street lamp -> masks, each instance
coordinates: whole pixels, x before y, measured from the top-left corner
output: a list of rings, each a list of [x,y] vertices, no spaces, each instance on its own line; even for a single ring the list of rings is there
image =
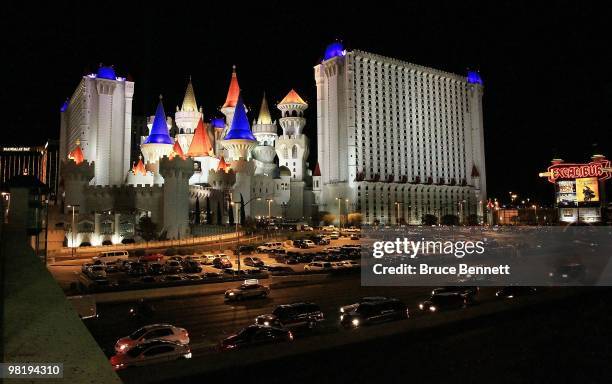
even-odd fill
[[[238,229],[239,220],[236,220],[235,221],[235,230],[237,242],[236,247],[236,252],[237,260],[238,270],[239,272],[241,268],[240,251],[240,237]],[[244,208],[250,203],[255,200],[259,201],[263,199],[260,197],[254,197],[248,201],[243,205],[243,209]],[[238,204],[240,204],[239,200],[238,202],[234,202],[234,212],[238,212],[238,219],[240,218],[240,212],[238,209]]]
[[[74,205],[67,205],[67,208],[72,208],[72,222],[71,226],[72,238],[72,258],[74,258],[75,250],[75,234],[76,230],[75,221],[75,208],[81,206],[76,204]]]

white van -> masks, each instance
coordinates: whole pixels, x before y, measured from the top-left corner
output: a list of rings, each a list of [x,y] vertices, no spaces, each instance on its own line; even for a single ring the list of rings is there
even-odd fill
[[[257,252],[261,253],[264,252],[269,252],[269,251],[278,249],[283,248],[283,246],[282,242],[267,242],[262,245],[257,247]]]
[[[116,262],[120,260],[128,260],[129,255],[127,251],[107,251],[106,252],[102,252],[97,256],[92,258],[95,261],[99,260],[105,263],[111,263]]]

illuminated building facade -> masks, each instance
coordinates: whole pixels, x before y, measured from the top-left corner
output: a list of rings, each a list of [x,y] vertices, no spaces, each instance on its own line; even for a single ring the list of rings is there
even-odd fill
[[[360,212],[364,223],[404,223],[419,224],[426,213],[441,217],[447,214],[458,215],[461,221],[474,214],[483,220],[483,210],[486,200],[486,181],[482,106],[483,82],[477,72],[469,72],[466,77],[358,50],[346,51],[340,43],[332,43],[327,49],[321,63],[314,68],[317,91],[317,138],[321,188],[317,195],[320,209],[343,215],[352,212]]]

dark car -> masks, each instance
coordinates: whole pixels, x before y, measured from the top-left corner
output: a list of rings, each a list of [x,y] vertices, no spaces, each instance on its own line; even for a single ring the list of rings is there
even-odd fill
[[[501,298],[505,298],[510,299],[524,296],[528,296],[532,295],[536,293],[536,288],[527,286],[508,286],[502,288],[496,292],[496,297]]]
[[[148,265],[148,274],[153,275],[160,275],[164,273],[163,265],[158,263],[153,263]]]
[[[264,266],[264,262],[260,259],[257,257],[247,257],[243,259],[243,263],[248,266],[255,267],[262,267]]]
[[[259,345],[281,343],[294,341],[291,331],[274,327],[256,325],[252,325],[243,329],[238,333],[228,337],[221,342],[220,349],[225,350],[231,350]]]
[[[330,243],[329,239],[321,235],[316,235],[318,236],[312,236],[311,239],[315,244],[320,245],[327,245]]]
[[[202,268],[199,262],[192,260],[186,260],[182,262],[183,272],[188,273],[198,273],[202,272]]]
[[[557,267],[554,272],[549,272],[549,277],[555,282],[563,283],[578,282],[582,282],[586,276],[586,268],[583,264],[575,263],[563,265]]]
[[[232,264],[228,259],[224,258],[215,258],[213,261],[213,267],[220,269],[232,268]]]
[[[261,315],[256,318],[256,324],[268,326],[276,326],[284,328],[296,328],[303,327],[314,328],[318,323],[324,319],[324,316],[318,305],[311,303],[294,303],[293,304],[279,305],[271,314]]]
[[[255,252],[256,248],[254,245],[242,245],[238,247],[238,251],[242,254],[250,254],[254,252]]]
[[[479,287],[473,286],[448,286],[436,288],[432,290],[432,295],[444,293],[458,293],[462,295],[470,301],[474,300],[479,291]]]
[[[302,240],[293,240],[293,246],[297,248],[307,249],[308,247],[308,245]]]
[[[129,276],[139,277],[148,274],[148,269],[146,264],[140,263],[131,263],[131,264],[127,272]]]
[[[464,308],[467,304],[467,298],[459,293],[453,292],[449,292],[447,293],[441,293],[433,295],[430,298],[419,304],[419,309],[423,311],[436,312],[443,310],[455,309]]]
[[[408,309],[406,305],[397,299],[389,299],[377,301],[360,303],[355,309],[342,315],[340,322],[343,327],[348,328],[356,328],[365,325],[370,325],[387,321],[408,319],[409,315]]]

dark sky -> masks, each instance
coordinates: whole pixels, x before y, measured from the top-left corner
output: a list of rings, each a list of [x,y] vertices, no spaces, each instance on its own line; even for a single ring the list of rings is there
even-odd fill
[[[54,2],[47,9],[25,2],[3,6],[0,23],[3,75],[1,98],[3,109],[3,143],[34,144],[59,135],[59,106],[71,95],[84,71],[94,71],[100,62],[114,65],[119,75],[131,74],[136,84],[134,113],[153,114],[158,94],[163,93],[166,111],[171,112],[181,102],[188,76],[192,75],[198,103],[203,105],[205,117],[215,115],[227,92],[232,63],[237,65],[240,84],[246,104],[257,110],[264,89],[273,105],[293,87],[310,103],[306,133],[316,140],[314,67],[328,43],[339,37],[348,49],[356,48],[462,74],[468,67],[479,69],[485,82],[484,114],[489,195],[506,198],[510,190],[524,197],[552,198],[550,185],[536,176],[554,155],[577,162],[586,161],[595,150],[611,156],[612,91],[609,14],[605,9],[576,2],[548,6],[515,1],[451,2],[442,5],[435,2],[369,2],[364,5],[304,2],[292,2],[262,1],[246,3],[220,1],[205,9],[185,2],[148,2],[126,9],[126,3],[96,2],[89,9],[82,5]]]

